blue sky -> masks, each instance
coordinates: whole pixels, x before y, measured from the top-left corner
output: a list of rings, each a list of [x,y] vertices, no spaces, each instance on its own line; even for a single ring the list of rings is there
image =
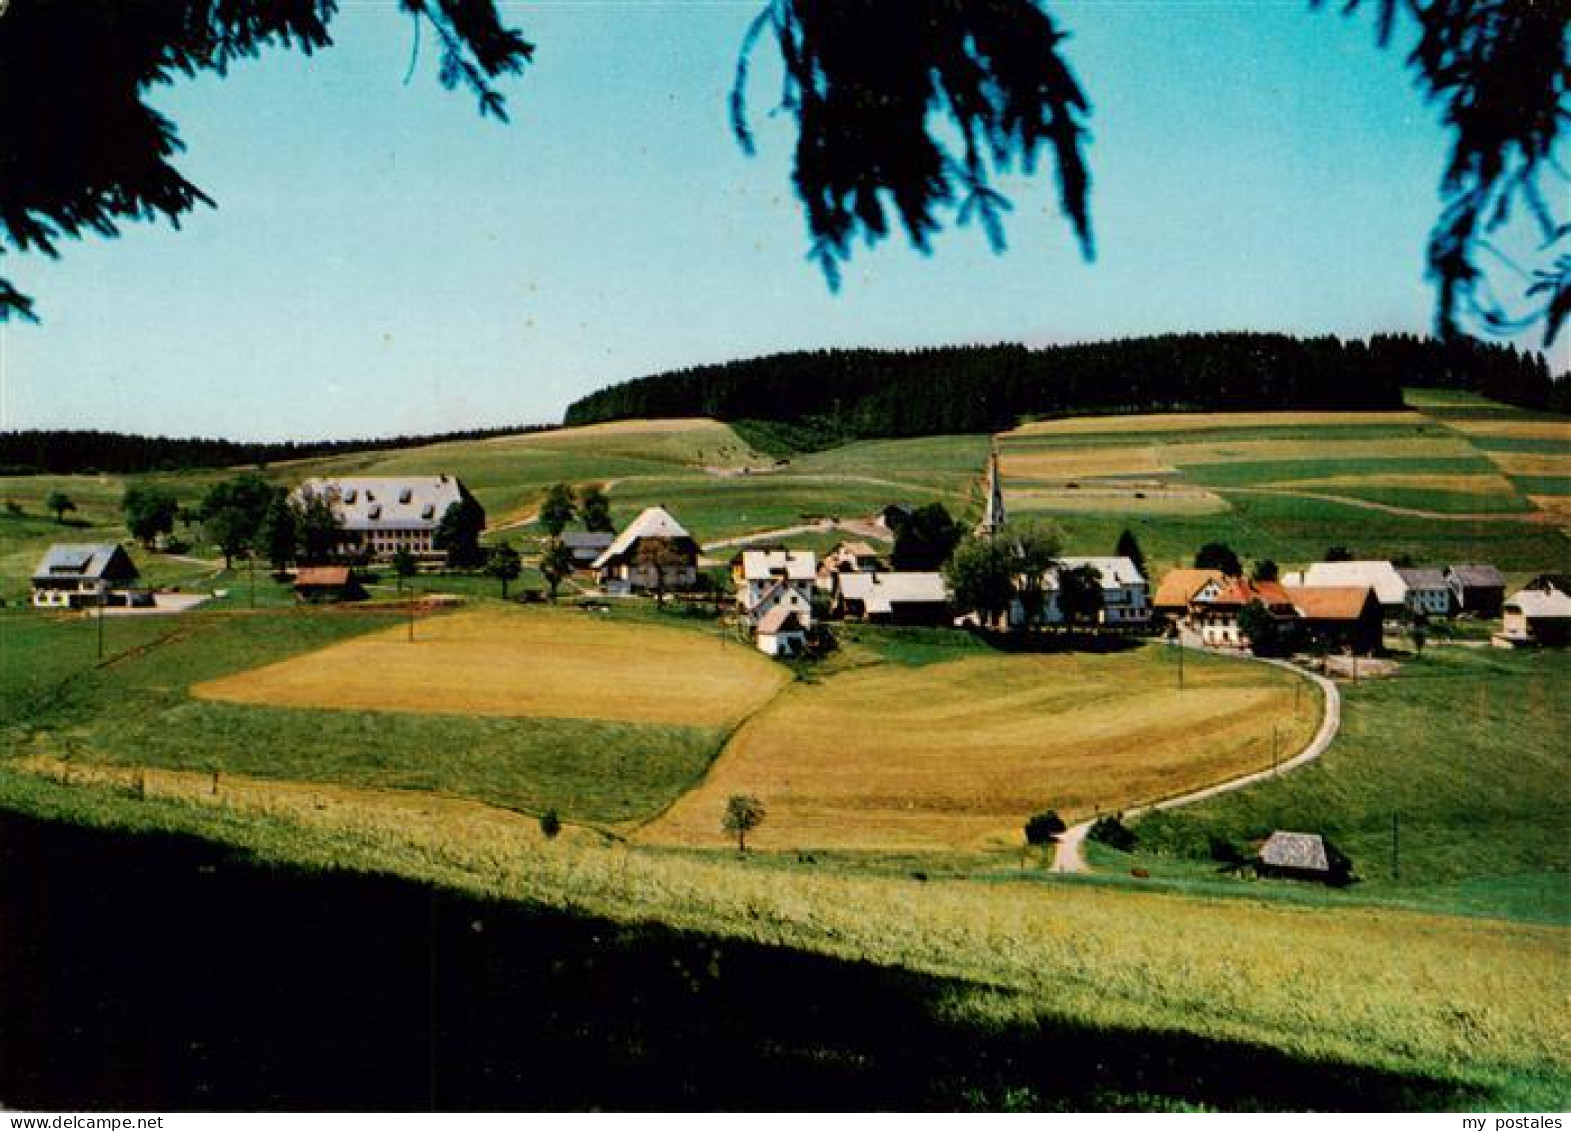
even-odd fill
[[[1018,340],[1040,343],[1172,330],[1262,329],[1351,335],[1428,327],[1434,298],[1423,277],[1423,244],[1434,215],[1445,140],[1394,50],[1378,52],[1369,21],[1289,3],[1056,2],[1048,7],[1073,34],[1067,52],[1093,102],[1092,203],[1099,258],[1084,264],[1055,206],[1051,173],[1006,184],[1014,203],[1007,253],[993,255],[977,229],[949,229],[925,257],[896,236],[856,255],[836,295],[806,258],[803,220],[789,186],[790,124],[768,114],[777,83],[757,66],[752,96],[760,152],[745,158],[729,133],[726,102],[737,47],[754,3],[558,2],[505,6],[537,48],[536,64],[505,86],[512,124],[480,120],[468,95],[439,88],[429,33],[410,83],[411,25],[387,2],[346,3],[331,50],[309,59],[284,51],[159,93],[188,147],[181,168],[218,202],[183,225],[129,225],[120,239],[66,243],[61,261],[6,255],[0,267],[37,300],[42,324],[2,327],[4,427],[88,427],[243,438],[347,437],[555,420],[570,400],[603,384],[671,367],[793,348]]]

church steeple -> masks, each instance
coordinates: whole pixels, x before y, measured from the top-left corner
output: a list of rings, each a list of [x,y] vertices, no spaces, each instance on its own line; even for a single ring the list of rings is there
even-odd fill
[[[993,537],[1001,531],[1007,521],[1002,488],[997,447],[995,442],[990,453],[987,474],[987,498],[985,503],[983,516],[977,528],[978,533],[987,537]]]

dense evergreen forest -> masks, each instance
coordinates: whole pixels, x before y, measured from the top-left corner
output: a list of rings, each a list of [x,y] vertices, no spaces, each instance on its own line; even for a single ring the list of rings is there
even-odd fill
[[[1554,382],[1541,355],[1462,338],[1445,342],[1413,335],[1377,335],[1367,341],[1248,333],[1171,335],[1034,349],[1015,344],[947,347],[906,351],[862,349],[785,353],[658,374],[602,389],[569,406],[564,423],[575,425],[623,418],[709,416],[724,420],[771,422],[776,436],[813,444],[845,439],[991,431],[1011,426],[1022,417],[1158,411],[1226,411],[1274,409],[1384,409],[1401,407],[1404,384],[1475,390],[1498,400],[1534,409],[1566,410],[1566,381]]]
[[[330,441],[237,442],[218,439],[153,437],[89,430],[32,430],[0,433],[0,475],[93,473],[103,472],[116,474],[257,465],[355,452],[399,449],[449,441],[468,440],[546,430],[555,425],[532,425],[481,429],[430,435],[410,435],[373,439]]]

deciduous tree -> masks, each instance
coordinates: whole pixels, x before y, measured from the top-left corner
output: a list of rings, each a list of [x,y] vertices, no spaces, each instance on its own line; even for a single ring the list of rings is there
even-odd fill
[[[163,488],[148,484],[134,484],[126,489],[122,499],[122,507],[128,531],[146,548],[151,548],[158,537],[172,532],[176,513],[179,505],[174,495]]]
[[[53,491],[48,494],[44,502],[45,509],[54,514],[57,524],[62,523],[64,512],[75,512],[78,508],[72,499],[62,491]]]
[[[546,543],[541,553],[538,568],[546,582],[550,599],[555,602],[561,582],[571,575],[575,567],[575,562],[571,549],[558,538],[553,538]]]
[[[765,807],[758,798],[750,795],[732,795],[728,799],[722,822],[723,832],[736,836],[739,852],[746,852],[746,837],[762,823],[766,815]]]
[[[1241,577],[1243,572],[1241,562],[1237,553],[1224,543],[1218,542],[1208,542],[1201,547],[1194,558],[1194,567],[1198,569],[1213,569],[1219,571],[1228,577]]]
[[[484,559],[479,540],[484,528],[484,511],[473,498],[465,494],[456,502],[449,505],[433,534],[433,548],[445,552],[448,566],[459,569],[467,569],[480,565]]]
[[[574,497],[571,487],[564,483],[557,483],[548,488],[539,510],[539,522],[551,538],[558,538],[575,517],[576,509]]]
[[[485,573],[500,580],[502,598],[506,600],[509,583],[520,575],[522,568],[522,563],[518,553],[508,542],[504,541],[493,546],[486,555],[485,566]]]
[[[598,532],[609,532],[614,530],[609,499],[599,486],[590,483],[581,489],[578,501],[578,513],[587,530]]]

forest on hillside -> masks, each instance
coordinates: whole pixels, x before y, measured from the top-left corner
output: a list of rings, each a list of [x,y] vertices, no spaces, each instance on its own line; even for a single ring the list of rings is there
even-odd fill
[[[573,403],[564,417],[569,426],[619,419],[704,416],[730,421],[765,421],[787,426],[809,441],[992,431],[1013,426],[1022,417],[1165,411],[1232,411],[1286,409],[1378,410],[1401,407],[1403,386],[1420,385],[1466,389],[1521,407],[1565,411],[1566,381],[1554,382],[1542,355],[1464,338],[1445,341],[1414,335],[1378,335],[1366,340],[1250,333],[1169,335],[1040,348],[1009,344],[905,350],[845,349],[787,353],[671,371],[608,387]]]
[[[189,470],[266,464],[349,453],[401,449],[452,441],[473,440],[553,429],[555,424],[488,428],[427,435],[407,435],[359,440],[250,442],[205,438],[147,436],[95,430],[35,430],[0,432],[0,475],[104,473],[118,474]]]

